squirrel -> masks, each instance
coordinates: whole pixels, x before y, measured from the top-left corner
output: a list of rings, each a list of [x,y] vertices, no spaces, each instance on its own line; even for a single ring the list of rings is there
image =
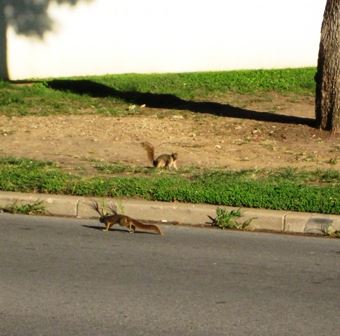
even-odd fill
[[[119,225],[128,229],[129,233],[134,233],[137,229],[143,231],[151,231],[157,234],[164,235],[160,229],[157,225],[145,224],[137,220],[125,215],[118,214],[115,209],[111,205],[109,208],[113,214],[104,214],[103,209],[101,211],[97,202],[93,201],[90,205],[92,209],[94,209],[100,216],[99,221],[105,225],[103,231],[107,231],[115,224],[119,224]]]
[[[178,155],[177,153],[167,154],[162,154],[155,158],[155,153],[154,155],[155,150],[153,145],[148,142],[142,142],[141,144],[143,147],[147,152],[148,159],[150,160],[155,168],[175,168],[177,171],[177,166],[176,162],[177,162]]]

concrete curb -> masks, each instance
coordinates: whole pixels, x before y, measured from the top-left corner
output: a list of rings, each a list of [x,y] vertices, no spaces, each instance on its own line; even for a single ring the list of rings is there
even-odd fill
[[[125,199],[93,198],[46,194],[7,192],[0,192],[0,209],[14,203],[14,202],[29,203],[40,201],[44,203],[47,213],[54,216],[61,216],[81,218],[97,218],[98,214],[88,206],[92,199],[96,199],[99,203],[103,202],[107,204],[111,202],[123,210],[124,214],[128,215],[137,219],[148,221],[158,221],[164,223],[173,223],[191,225],[210,225],[211,221],[208,216],[216,217],[216,208],[219,207],[229,210],[238,209],[231,207],[201,204],[173,203]],[[318,234],[333,233],[340,230],[340,215],[329,215],[313,213],[305,213],[286,211],[278,211],[259,209],[242,208],[239,220],[242,223],[251,219],[249,230],[265,230],[289,233],[307,233]]]

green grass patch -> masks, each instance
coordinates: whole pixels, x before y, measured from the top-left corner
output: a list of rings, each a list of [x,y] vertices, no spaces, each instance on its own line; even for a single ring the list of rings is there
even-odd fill
[[[113,75],[93,78],[97,81],[115,89],[125,91],[152,92],[152,93],[171,94],[184,98],[193,98],[198,95],[208,95],[222,94],[228,91],[243,93],[253,93],[267,91],[285,92],[309,94],[314,94],[315,88],[314,76],[316,71],[312,66],[308,68],[282,69],[262,70],[247,70],[208,72],[179,73],[159,74],[133,74]]]
[[[271,171],[261,170],[228,171],[224,170],[193,170],[182,173],[166,172],[157,173],[148,171],[144,174],[142,170],[139,175],[122,175],[94,177],[69,174],[49,162],[45,163],[40,161],[8,158],[2,158],[0,162],[0,190],[7,191],[33,192],[87,196],[126,197],[162,201],[172,201],[226,205],[237,207],[249,207],[335,214],[340,214],[340,179],[339,172],[331,170],[321,170],[305,172],[284,169]]]
[[[16,214],[38,215],[42,215],[46,213],[45,204],[41,201],[37,201],[29,203],[28,203],[16,201],[2,208],[2,211],[9,213]]]
[[[210,101],[211,97],[222,96],[229,92],[245,94],[261,94],[274,91],[283,94],[313,95],[315,91],[314,75],[316,68],[297,68],[295,69],[253,70],[231,71],[182,73],[156,74],[132,74],[80,77],[57,79],[35,80],[25,83],[0,82],[0,114],[9,116],[14,115],[22,116],[29,115],[49,115],[100,114],[118,116],[142,113],[142,109],[129,107],[135,104],[140,105],[145,103],[149,106],[176,109],[180,109],[191,100],[205,100]]]
[[[108,163],[95,161],[94,163],[93,161],[93,167],[99,172],[106,174],[143,174],[154,173],[156,169],[141,166],[121,164],[122,163]]]

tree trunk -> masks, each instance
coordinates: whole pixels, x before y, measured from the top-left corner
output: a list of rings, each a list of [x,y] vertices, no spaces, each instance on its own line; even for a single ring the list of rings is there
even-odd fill
[[[327,0],[321,31],[321,36],[319,49],[317,73],[315,77],[316,83],[316,99],[315,103],[316,121],[318,127],[324,130],[328,130],[334,133],[338,132],[340,128],[340,0]]]
[[[0,80],[8,80],[9,78],[8,70],[7,57],[7,27],[5,15],[5,5],[3,0],[0,0]]]

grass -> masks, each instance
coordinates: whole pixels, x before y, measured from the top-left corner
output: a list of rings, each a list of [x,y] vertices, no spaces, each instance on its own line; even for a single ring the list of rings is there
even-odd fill
[[[155,172],[155,170],[145,167],[133,165],[127,165],[119,163],[109,163],[93,161],[93,167],[99,172],[106,174],[139,174],[141,173],[146,174],[151,172]]]
[[[248,207],[340,214],[340,172],[333,170],[298,171],[292,169],[227,171],[229,170],[204,170],[194,167],[182,169],[177,172],[164,172],[160,174],[149,168],[112,163],[93,162],[93,166],[101,176],[83,176],[67,173],[51,162],[6,157],[0,159],[0,190],[9,191],[35,192],[89,196],[131,197],[162,201],[174,201]],[[15,83],[0,82],[0,115],[14,116],[35,115],[57,115],[102,114],[116,116],[143,113],[138,106],[146,102],[148,106],[164,107],[166,109],[180,108],[189,101],[205,100],[209,101],[226,93],[251,94],[263,99],[272,92],[287,94],[313,96],[315,89],[314,76],[316,68],[300,68],[299,69],[255,70],[166,74],[133,74],[38,80],[29,82]],[[336,159],[331,158],[329,164],[336,164]]]
[[[0,162],[0,190],[7,191],[33,192],[87,196],[142,198],[148,200],[202,203],[240,207],[249,207],[335,214],[340,214],[340,172],[332,170],[298,171],[293,169],[232,171],[224,170],[204,170],[194,169],[178,173],[168,172],[157,173],[153,170],[141,171],[139,175],[122,174],[97,176],[83,176],[67,173],[50,162],[46,162],[23,159],[2,158]]]
[[[208,72],[159,74],[132,74],[66,78],[57,80],[35,80],[25,83],[14,83],[0,82],[0,114],[10,116],[38,115],[42,116],[47,115],[101,114],[118,116],[123,115],[142,113],[142,109],[129,107],[145,103],[149,106],[154,106],[172,108],[179,107],[191,100],[204,99],[208,100],[214,97],[223,96],[227,92],[261,95],[265,92],[274,92],[286,94],[313,95],[315,90],[314,76],[316,68],[298,68],[296,69],[255,70]]]
[[[241,93],[254,93],[260,91],[269,91],[314,94],[315,86],[314,82],[315,68],[308,68],[284,69],[262,70],[248,70],[209,72],[162,74],[127,74],[101,77],[100,82],[118,90],[131,91],[173,94],[183,98],[193,98],[198,95],[204,95],[224,93],[230,91]]]
[[[9,213],[16,214],[22,214],[33,215],[31,214],[38,215],[45,214],[46,211],[44,203],[41,201],[36,201],[31,203],[27,203],[16,201],[2,208],[2,211]]]

